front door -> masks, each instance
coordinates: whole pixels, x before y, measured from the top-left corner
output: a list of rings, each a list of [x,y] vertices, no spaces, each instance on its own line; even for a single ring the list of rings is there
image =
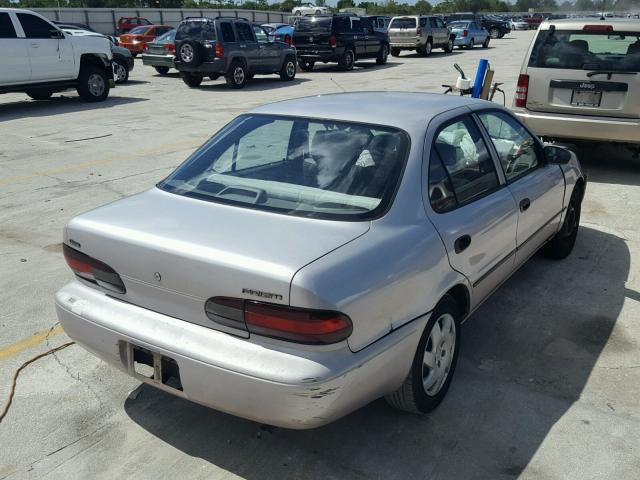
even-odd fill
[[[31,71],[27,46],[28,39],[18,38],[16,29],[9,12],[0,12],[0,66],[0,85],[7,85],[20,83],[29,81],[31,76]]]
[[[360,18],[354,17],[350,17],[351,25],[351,31],[353,35],[353,39],[356,56],[356,58],[362,58],[368,56],[367,46],[368,42],[368,32],[365,32]]]
[[[464,114],[449,121],[435,133],[425,151],[430,151],[428,174],[428,201],[434,213],[430,218],[438,231],[447,251],[450,265],[467,278],[473,289],[473,304],[477,305],[513,272],[515,260],[518,209],[511,192],[506,188],[477,124],[471,115]]]
[[[479,119],[490,137],[502,166],[507,183],[519,210],[517,234],[517,243],[516,264],[520,265],[539,249],[541,245],[558,231],[562,214],[562,208],[565,191],[564,176],[559,165],[544,163],[541,145],[518,121],[506,112],[498,111],[490,111],[478,113]]]

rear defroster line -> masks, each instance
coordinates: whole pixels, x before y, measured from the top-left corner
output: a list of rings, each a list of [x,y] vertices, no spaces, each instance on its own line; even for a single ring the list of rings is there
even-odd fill
[[[25,368],[30,364],[44,357],[54,353],[75,344],[76,343],[72,341],[51,349],[47,351],[35,356],[21,364],[14,374],[10,386],[8,399],[5,406],[0,414],[0,424],[4,420],[10,408],[14,396],[17,379],[21,371]]]

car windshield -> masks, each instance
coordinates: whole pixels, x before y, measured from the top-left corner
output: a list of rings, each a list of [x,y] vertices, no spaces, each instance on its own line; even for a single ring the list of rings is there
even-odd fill
[[[175,40],[176,30],[174,29],[164,34],[156,39],[157,44],[158,43],[165,42],[172,42]]]
[[[636,72],[640,71],[640,32],[618,32],[560,31],[556,29],[555,31],[546,30],[540,32],[535,42],[529,62],[529,67],[587,70],[610,70]]]
[[[394,28],[398,29],[407,28],[416,28],[416,19],[414,18],[395,18],[397,19],[393,19],[389,28]]]
[[[326,120],[262,115],[244,115],[237,118],[199,149],[157,187],[169,192],[218,203],[223,203],[299,216],[343,220],[356,220],[373,218],[385,210],[396,190],[409,148],[408,134],[394,128]]]
[[[298,31],[319,33],[322,32],[330,32],[331,30],[332,18],[328,17],[304,17],[299,20],[296,29]]]
[[[134,28],[129,31],[130,34],[145,34],[149,28],[150,27],[144,26],[140,26]]]

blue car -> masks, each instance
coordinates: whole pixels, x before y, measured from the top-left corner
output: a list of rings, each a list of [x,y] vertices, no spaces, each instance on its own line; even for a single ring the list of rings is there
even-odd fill
[[[295,27],[290,25],[280,27],[273,32],[268,35],[274,39],[272,40],[286,43],[291,46],[292,40]]]
[[[476,45],[482,45],[483,48],[488,48],[491,36],[488,31],[475,21],[456,21],[450,23],[447,25],[455,36],[454,45],[460,48],[472,48]]]

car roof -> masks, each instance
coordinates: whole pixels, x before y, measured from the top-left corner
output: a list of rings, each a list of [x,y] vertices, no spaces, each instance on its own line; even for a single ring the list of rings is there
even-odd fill
[[[375,91],[357,92],[326,94],[281,101],[254,108],[249,113],[293,116],[383,125],[400,128],[412,132],[419,127],[425,128],[430,120],[437,115],[459,107],[486,103],[485,101],[465,97],[432,93]]]
[[[569,19],[556,19],[546,20],[538,27],[543,30],[548,30],[552,23],[557,29],[566,30],[581,30],[586,25],[613,25],[614,31],[619,29],[622,30],[627,31],[631,30],[640,31],[640,21],[637,19],[618,19],[606,18],[605,20],[601,20],[598,18],[573,18]]]

